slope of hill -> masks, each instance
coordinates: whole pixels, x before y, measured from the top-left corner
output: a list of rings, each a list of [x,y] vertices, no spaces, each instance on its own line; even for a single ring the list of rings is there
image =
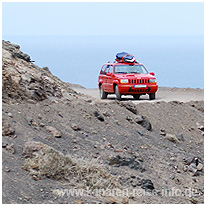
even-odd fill
[[[2,53],[3,57],[2,64],[2,145],[2,197],[3,203],[158,203],[204,203],[204,197],[204,118],[204,101],[181,102],[177,101],[167,102],[141,103],[136,105],[131,101],[100,101],[88,95],[80,94],[74,91],[69,83],[65,83],[51,74],[47,68],[40,68],[33,63],[28,55],[22,53],[19,46],[3,41]]]

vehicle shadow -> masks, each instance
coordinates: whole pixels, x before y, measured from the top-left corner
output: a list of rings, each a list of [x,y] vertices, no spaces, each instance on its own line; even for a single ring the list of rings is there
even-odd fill
[[[148,95],[143,95],[137,100],[135,99],[131,96],[123,96],[121,100],[122,101],[129,101],[142,102],[146,101],[150,102],[159,101],[160,100],[161,102],[161,99],[157,98],[153,100],[150,100]],[[108,95],[107,100],[116,100],[116,97],[114,96],[109,96]]]

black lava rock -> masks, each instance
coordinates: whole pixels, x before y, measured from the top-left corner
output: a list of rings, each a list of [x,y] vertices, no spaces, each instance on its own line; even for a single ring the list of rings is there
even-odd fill
[[[153,184],[151,180],[148,179],[144,180],[146,179],[142,179],[141,182],[141,188],[145,189],[146,190],[151,190],[155,189]]]
[[[145,170],[142,166],[141,163],[136,160],[134,159],[136,158],[128,158],[122,157],[118,155],[116,157],[112,157],[109,161],[108,164],[111,165],[116,166],[114,167],[127,166],[131,169],[138,170],[140,170],[142,172],[146,171]]]
[[[103,121],[104,121],[104,117],[97,111],[94,111],[93,113],[98,120]]]

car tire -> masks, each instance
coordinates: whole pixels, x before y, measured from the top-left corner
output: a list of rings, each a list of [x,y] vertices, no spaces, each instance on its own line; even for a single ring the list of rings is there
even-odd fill
[[[156,99],[155,98],[155,93],[150,93],[149,95],[149,99],[152,100]]]
[[[140,96],[139,94],[134,94],[133,97],[135,100],[139,100]]]
[[[118,86],[116,84],[115,89],[116,99],[120,101],[121,99],[121,94],[119,92]]]
[[[101,84],[99,88],[100,96],[101,99],[106,99],[108,94],[104,91],[102,85]]]

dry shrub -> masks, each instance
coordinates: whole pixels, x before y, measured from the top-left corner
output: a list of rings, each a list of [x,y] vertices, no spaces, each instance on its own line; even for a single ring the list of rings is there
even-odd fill
[[[101,189],[106,189],[119,188],[120,186],[119,182],[117,177],[115,177],[108,173],[106,171],[102,166],[98,164],[96,160],[87,160],[75,158],[68,155],[64,155],[60,152],[48,146],[43,144],[45,146],[33,151],[32,155],[25,159],[23,168],[29,172],[34,175],[38,175],[39,177],[44,176],[57,180],[62,179],[69,181],[70,185],[80,188]],[[26,147],[28,150],[28,143]],[[34,142],[31,143],[34,144]]]

